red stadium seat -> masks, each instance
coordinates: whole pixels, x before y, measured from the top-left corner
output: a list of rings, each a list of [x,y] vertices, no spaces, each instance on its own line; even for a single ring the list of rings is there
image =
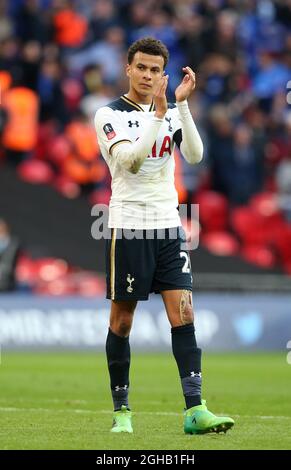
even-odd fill
[[[239,248],[239,244],[235,237],[227,232],[216,232],[212,231],[202,236],[202,245],[206,248],[212,253],[216,255],[223,256],[230,256],[234,255],[238,252]]]
[[[54,173],[49,164],[43,161],[38,160],[34,159],[30,159],[21,163],[17,168],[18,176],[23,180],[30,183],[37,184],[48,184],[52,181],[54,177]]]
[[[273,244],[283,265],[289,265],[287,264],[291,262],[291,226],[286,223],[280,226],[280,229],[274,231],[273,236]]]
[[[227,225],[228,211],[228,202],[225,196],[213,191],[204,191],[197,195],[194,202],[199,204],[199,218],[202,225],[202,229],[206,231],[213,231],[211,230],[220,231],[224,231]]]
[[[37,267],[38,273],[38,279],[46,282],[50,282],[63,277],[68,274],[69,268],[67,262],[61,259],[49,258],[43,258],[35,261]]]
[[[267,239],[269,239],[269,233],[267,229],[265,224],[264,217],[256,212],[251,208],[247,206],[244,206],[233,209],[232,211],[230,219],[231,226],[243,243],[248,244],[265,244]]]
[[[40,282],[34,287],[33,292],[39,295],[52,296],[67,296],[76,294],[76,287],[75,283],[71,281],[69,277],[63,277],[65,278],[60,278],[50,282]]]
[[[53,185],[57,191],[58,191],[66,197],[72,199],[77,198],[80,194],[80,187],[78,184],[71,180],[65,175],[58,175],[55,179]]]
[[[98,276],[91,273],[83,272],[78,275],[76,279],[77,289],[77,293],[82,296],[89,297],[104,295],[106,291],[106,286],[105,277]]]
[[[276,262],[276,257],[270,248],[258,245],[247,245],[242,248],[241,253],[242,258],[246,261],[256,265],[263,268],[271,268],[275,266]]]
[[[251,198],[250,202],[250,206],[253,211],[263,217],[267,223],[275,223],[280,222],[283,218],[280,208],[278,204],[278,197],[276,194],[269,192],[263,192],[255,195]]]
[[[89,201],[92,206],[96,204],[104,204],[109,206],[110,199],[111,195],[111,191],[108,189],[105,188],[103,189],[94,190],[91,194],[89,198]]]
[[[81,84],[79,80],[72,78],[68,78],[63,81],[62,86],[62,91],[64,95],[65,99],[65,104],[67,108],[71,111],[75,111],[78,108],[80,100],[83,94],[83,89]]]
[[[52,141],[55,137],[57,132],[56,125],[53,121],[49,121],[44,123],[39,124],[38,130],[37,141],[35,149],[33,153],[34,157],[41,160],[47,159],[49,150],[50,150]]]
[[[52,139],[47,155],[50,161],[51,161],[59,167],[61,167],[64,163],[71,151],[71,145],[68,140],[64,135],[59,135]]]
[[[31,259],[30,257],[25,255],[21,255],[17,263],[16,270],[16,278],[18,283],[22,284],[26,284],[30,286],[34,285],[38,277],[38,268],[36,264],[36,261]]]

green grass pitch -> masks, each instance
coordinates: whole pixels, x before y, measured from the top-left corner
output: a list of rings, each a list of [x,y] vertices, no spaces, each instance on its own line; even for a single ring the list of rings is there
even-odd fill
[[[109,432],[112,420],[105,355],[80,352],[30,353],[16,353],[3,350],[0,370],[0,449],[93,449],[97,450],[122,449],[154,450],[245,449],[291,449],[291,366],[287,364],[285,352],[270,354],[204,354],[203,369],[203,395],[210,410],[217,414],[228,415],[235,419],[236,425],[226,434],[211,434],[200,436],[184,435],[182,426],[183,420],[182,411],[184,406],[176,366],[171,354],[133,354],[132,360],[130,401],[133,412],[134,435],[114,435]]]

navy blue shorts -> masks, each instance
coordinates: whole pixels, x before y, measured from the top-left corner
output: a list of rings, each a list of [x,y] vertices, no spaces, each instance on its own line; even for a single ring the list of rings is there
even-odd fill
[[[181,226],[174,229],[135,230],[136,237],[129,240],[127,235],[134,232],[128,229],[111,229],[111,239],[106,241],[106,261],[107,299],[118,300],[147,300],[151,292],[159,293],[164,290],[173,290],[180,289],[192,291],[192,274],[189,254],[185,247],[185,233]]]

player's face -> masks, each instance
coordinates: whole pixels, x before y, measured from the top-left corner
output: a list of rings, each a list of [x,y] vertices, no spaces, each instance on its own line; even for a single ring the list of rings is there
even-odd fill
[[[134,55],[132,63],[127,65],[126,72],[130,82],[130,91],[134,93],[137,97],[140,96],[144,99],[148,97],[151,98],[154,92],[155,87],[160,79],[164,73],[164,58],[161,56],[156,56],[143,53],[139,51]]]

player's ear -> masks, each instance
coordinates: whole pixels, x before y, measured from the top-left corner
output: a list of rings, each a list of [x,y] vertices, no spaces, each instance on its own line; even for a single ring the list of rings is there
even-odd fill
[[[131,75],[131,69],[130,64],[127,64],[126,67],[126,73],[127,77],[130,77]]]

